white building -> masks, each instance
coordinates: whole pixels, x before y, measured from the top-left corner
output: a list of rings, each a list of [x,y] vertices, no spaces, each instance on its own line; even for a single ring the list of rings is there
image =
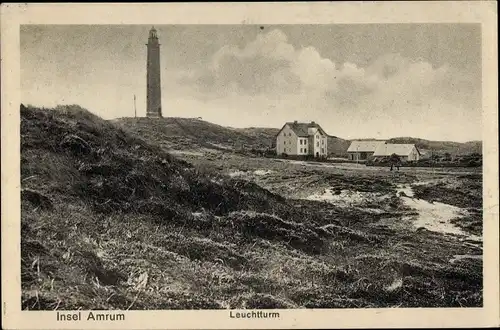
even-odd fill
[[[374,160],[389,157],[393,154],[396,154],[403,161],[419,161],[421,154],[417,147],[413,144],[380,144],[375,150],[373,154]]]
[[[327,144],[327,134],[319,125],[314,122],[308,123],[300,123],[296,121],[292,122],[287,122],[278,133],[276,137],[276,149],[277,155],[288,155],[301,156],[326,157],[328,153]]]

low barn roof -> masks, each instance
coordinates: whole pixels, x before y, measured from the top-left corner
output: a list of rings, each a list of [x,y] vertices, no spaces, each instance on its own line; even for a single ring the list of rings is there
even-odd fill
[[[399,156],[408,156],[411,152],[413,148],[416,148],[414,144],[385,144],[383,145],[379,145],[376,149],[373,156],[389,156],[393,154],[395,154]],[[420,153],[417,148],[417,151],[420,155]]]
[[[313,122],[309,123],[289,122],[287,122],[283,127],[277,134],[278,136],[286,125],[288,125],[295,134],[299,137],[307,137],[309,136],[308,129],[311,128],[318,128],[318,129],[321,133],[322,134],[328,136],[326,132],[323,130],[319,124]]]
[[[366,140],[364,141],[352,141],[351,144],[348,149],[347,152],[374,152],[376,148],[380,145],[384,145],[387,141],[375,140]]]

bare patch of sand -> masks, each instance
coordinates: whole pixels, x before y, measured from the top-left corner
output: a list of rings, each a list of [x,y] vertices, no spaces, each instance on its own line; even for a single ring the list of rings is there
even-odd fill
[[[403,201],[405,205],[417,211],[418,215],[409,217],[415,227],[420,228],[422,227],[428,230],[448,234],[463,236],[465,236],[472,240],[481,241],[481,237],[467,233],[450,221],[455,218],[467,215],[468,210],[451,205],[438,202],[431,202],[421,199],[415,198],[411,187],[402,185],[397,187],[397,193]]]
[[[364,192],[355,191],[349,190],[339,190],[335,191],[329,188],[330,189],[326,189],[321,193],[316,193],[305,198],[311,200],[320,201],[324,201],[336,204],[342,206],[354,206],[361,205],[370,201],[378,199],[381,197],[380,193]]]

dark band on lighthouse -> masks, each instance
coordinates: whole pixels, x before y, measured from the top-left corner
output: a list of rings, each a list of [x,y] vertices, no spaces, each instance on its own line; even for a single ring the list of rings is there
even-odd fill
[[[162,117],[161,98],[160,62],[160,47],[156,29],[153,27],[150,31],[147,46],[147,117],[153,117],[158,118]]]

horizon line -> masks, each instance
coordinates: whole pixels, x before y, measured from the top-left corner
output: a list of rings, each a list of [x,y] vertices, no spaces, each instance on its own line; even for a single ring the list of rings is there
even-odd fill
[[[280,130],[280,127],[270,126],[257,126],[239,127],[227,126],[221,125],[207,120],[203,120],[201,116],[197,117],[180,117],[170,116],[158,118],[153,118],[144,116],[132,117],[128,117],[120,117],[109,119],[103,119],[105,120],[112,121],[126,119],[146,119],[153,120],[170,119],[168,118],[177,119],[192,119],[202,121],[219,126],[231,129],[273,129]],[[385,138],[371,138],[367,137],[349,138],[343,138],[335,135],[327,134],[330,137],[344,140],[349,141],[364,140],[381,141],[385,141],[395,139],[402,139],[406,138],[413,139],[417,139],[431,142],[454,143],[459,143],[463,144],[468,143],[479,142],[483,143],[481,139],[461,141],[451,140],[436,140],[425,138],[410,136],[397,136]]]

